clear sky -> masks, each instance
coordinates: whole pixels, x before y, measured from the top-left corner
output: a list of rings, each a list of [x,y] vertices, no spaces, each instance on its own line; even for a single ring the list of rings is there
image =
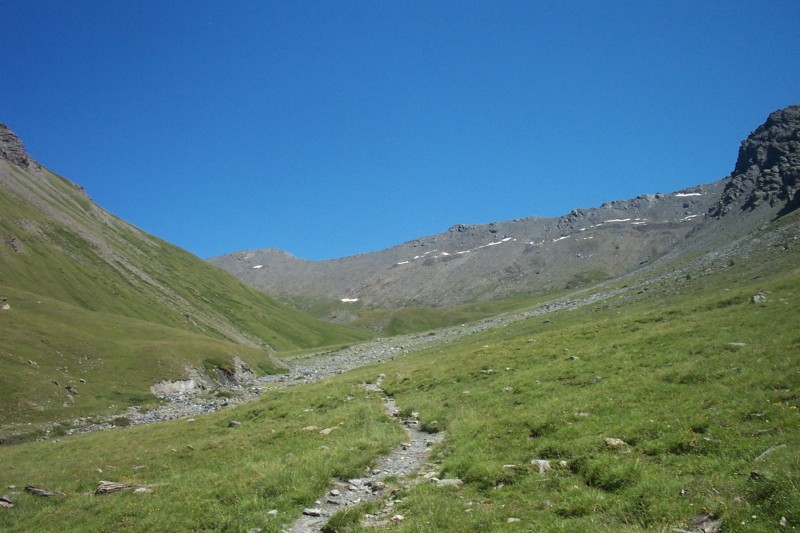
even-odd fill
[[[576,208],[714,181],[732,171],[739,143],[774,110],[800,102],[800,3],[796,1],[459,1],[123,1],[1,0],[3,46],[0,55],[0,119],[21,137],[31,155],[50,169],[84,186],[96,202],[115,214],[204,258],[243,249],[278,247],[306,259],[327,259],[381,249],[462,223],[483,223],[529,216],[559,216]]]

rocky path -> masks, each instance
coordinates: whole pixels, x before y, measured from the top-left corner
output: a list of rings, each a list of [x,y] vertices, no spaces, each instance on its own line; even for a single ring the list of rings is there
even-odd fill
[[[394,501],[390,496],[391,492],[384,480],[389,477],[393,477],[393,482],[404,486],[413,482],[412,476],[425,466],[433,446],[444,439],[444,433],[429,434],[421,430],[415,416],[402,421],[408,440],[379,458],[375,467],[363,478],[344,480],[333,480],[329,491],[317,500],[314,507],[305,509],[300,517],[294,523],[287,533],[305,533],[320,532],[331,516],[341,511],[369,501],[382,499],[384,505],[379,513],[369,517],[376,525],[382,521],[402,520],[402,516],[392,513]],[[400,412],[392,398],[386,396],[384,404],[388,415],[397,419]],[[365,388],[373,392],[385,394],[380,385],[384,376],[380,375],[374,384],[364,384]]]

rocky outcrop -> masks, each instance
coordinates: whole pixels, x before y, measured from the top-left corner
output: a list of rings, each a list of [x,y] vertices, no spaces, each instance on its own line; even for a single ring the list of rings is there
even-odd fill
[[[30,158],[18,136],[14,133],[4,124],[0,124],[0,159],[6,160],[15,165],[26,168],[40,168],[40,165]]]
[[[767,206],[779,209],[779,215],[786,214],[800,206],[800,105],[794,105],[784,109],[773,112],[764,124],[759,127],[742,143],[734,170],[729,178],[719,202],[711,208],[709,215],[720,218],[735,210],[750,211],[762,206]]]

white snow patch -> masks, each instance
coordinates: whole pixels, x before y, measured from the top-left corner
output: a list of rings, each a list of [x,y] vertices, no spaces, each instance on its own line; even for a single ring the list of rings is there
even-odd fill
[[[253,269],[259,269],[263,268],[263,265],[256,265],[251,268]]]
[[[511,237],[507,237],[503,239],[499,242],[507,242],[512,240],[512,238]]]
[[[440,255],[444,256],[448,256],[451,254],[447,252],[442,252],[442,254]]]
[[[566,239],[570,237],[568,234],[567,236],[563,236],[552,240],[552,242],[557,242]]]
[[[359,299],[357,298],[343,298],[342,297],[341,302],[346,303],[351,303],[359,301]]]
[[[702,196],[702,193],[677,193],[673,196],[678,197],[685,197],[698,196]]]
[[[604,221],[604,223],[617,222],[628,222],[632,220],[629,218],[625,218],[627,219],[612,219]]]
[[[411,262],[409,261],[402,261],[397,263],[395,264],[397,265],[401,265],[408,264]]]
[[[689,221],[694,218],[701,216],[702,215],[696,214],[692,215],[689,215],[680,220],[681,222],[684,221]]]

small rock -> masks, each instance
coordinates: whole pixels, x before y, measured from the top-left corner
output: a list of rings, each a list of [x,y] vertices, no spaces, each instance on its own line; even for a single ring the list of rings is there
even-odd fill
[[[334,430],[338,429],[338,427],[328,427],[330,428],[326,428],[319,431],[319,435],[320,434],[324,436],[330,435]]]
[[[271,516],[277,516],[278,512],[278,510],[277,509],[273,509],[269,511],[268,512],[267,514]]]
[[[252,528],[248,530],[248,533],[260,533],[262,532],[262,528]]]
[[[108,494],[124,490],[131,488],[128,484],[106,481],[100,481],[97,486],[94,494]]]
[[[788,522],[785,516],[782,516],[779,522],[779,525],[784,528],[785,528],[788,526]]]
[[[463,482],[461,479],[453,478],[446,479],[441,479],[435,482],[437,487],[449,487],[460,488],[463,486]]]
[[[303,428],[304,431],[308,431],[312,432],[315,431],[319,431],[319,427],[314,425],[310,425]]]
[[[386,488],[386,484],[380,481],[371,481],[369,484],[374,493],[382,490]]]
[[[701,531],[704,533],[718,533],[720,530],[722,525],[722,521],[716,514],[702,513],[692,520],[692,524],[696,529],[697,531]]]
[[[228,424],[228,427],[231,428],[237,427],[241,425],[241,423],[235,420],[231,420]]]
[[[507,519],[507,523],[516,523],[521,522],[521,519],[519,518],[514,517],[510,517]]]
[[[4,310],[11,310],[11,308],[10,304],[7,303],[3,305],[1,309]]]
[[[753,295],[751,299],[751,303],[757,304],[766,303],[767,299],[766,295],[764,292],[760,292],[754,295]]]
[[[333,489],[328,493],[332,496],[336,497],[340,496],[341,492],[337,489]]]
[[[629,446],[626,442],[622,440],[617,438],[608,437],[604,439],[604,440],[607,446],[615,448],[622,447],[629,447]]]
[[[303,510],[303,515],[308,516],[314,517],[318,517],[322,516],[322,512],[321,509],[317,508],[307,508]]]
[[[29,492],[35,495],[43,497],[54,497],[57,493],[46,489],[40,488],[29,485],[25,487],[25,491]]]
[[[540,459],[533,459],[531,462],[532,465],[536,465],[540,474],[544,474],[552,469],[549,461]]]
[[[392,516],[391,520],[394,522],[402,522],[405,518],[403,515],[397,514],[393,516]]]

